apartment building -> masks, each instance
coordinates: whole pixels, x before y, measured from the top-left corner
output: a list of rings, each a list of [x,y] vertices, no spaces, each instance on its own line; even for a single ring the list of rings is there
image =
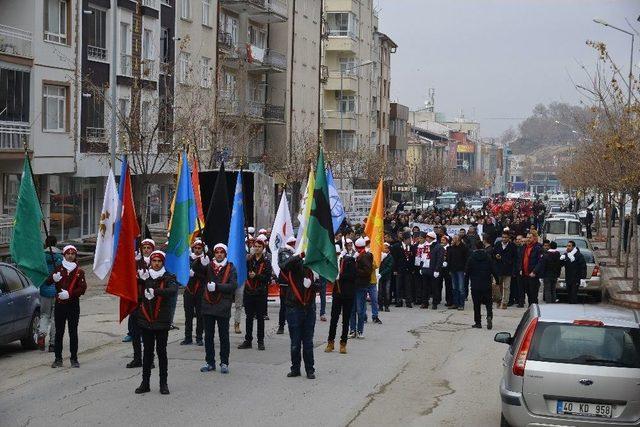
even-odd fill
[[[269,32],[276,26],[286,27],[289,16],[288,3],[283,0],[218,0],[219,8],[217,39],[218,57],[216,72],[217,88],[216,108],[217,112],[215,138],[217,146],[213,149],[218,151],[218,157],[240,166],[262,169],[266,144],[267,126],[285,126],[285,105],[286,93],[283,87],[273,84],[272,78],[273,74],[286,73],[288,66],[286,44],[270,45]]]
[[[385,34],[377,31],[374,36],[374,57],[377,58],[374,68],[377,79],[376,85],[374,86],[377,90],[377,94],[372,100],[372,104],[376,106],[376,118],[377,128],[376,135],[372,136],[372,145],[376,147],[380,155],[387,160],[389,151],[391,103],[390,98],[391,76],[391,54],[396,52],[397,44]]]

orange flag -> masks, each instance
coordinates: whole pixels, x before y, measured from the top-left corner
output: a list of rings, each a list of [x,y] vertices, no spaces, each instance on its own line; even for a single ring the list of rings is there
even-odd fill
[[[365,228],[365,233],[370,239],[370,250],[374,258],[374,266],[379,267],[381,260],[381,255],[384,242],[384,204],[383,183],[382,178],[378,185],[376,193],[370,209]]]
[[[191,180],[196,203],[197,223],[197,229],[200,230],[204,229],[205,225],[205,221],[203,212],[201,196],[199,180],[199,172],[198,161],[194,153],[193,158],[193,166],[191,170]]]

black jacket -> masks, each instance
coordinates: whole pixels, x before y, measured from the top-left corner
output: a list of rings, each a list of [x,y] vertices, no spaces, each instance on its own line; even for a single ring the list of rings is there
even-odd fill
[[[496,267],[500,276],[513,276],[517,269],[517,259],[518,257],[516,244],[510,241],[504,248],[501,242],[497,242],[494,246],[494,258],[496,263]]]
[[[392,254],[394,261],[394,272],[408,272],[412,271],[414,267],[415,251],[412,251],[410,247],[408,251],[404,250],[402,242],[397,242],[392,245],[390,249],[390,253]]]
[[[497,278],[497,272],[494,264],[491,259],[491,255],[484,249],[477,249],[471,253],[466,266],[466,273],[469,277],[471,290],[486,291],[491,289],[491,278],[492,276]]]
[[[285,278],[288,284],[288,288],[285,294],[285,304],[290,307],[303,308],[315,307],[315,295],[318,289],[316,282],[313,277],[313,273],[303,265],[303,259],[298,255],[293,255],[288,258],[280,265],[281,273]],[[309,288],[304,288],[304,278],[311,280],[311,284]]]
[[[150,277],[144,280],[138,279],[138,298],[139,304],[136,312],[138,326],[144,329],[159,330],[169,330],[172,318],[171,307],[172,299],[178,290],[178,286],[175,275],[165,272],[164,275],[156,279]],[[154,298],[148,300],[144,294],[146,289],[154,288]]]
[[[186,288],[185,289],[185,293],[192,295],[197,299],[201,298],[207,283],[207,271],[208,267],[202,264],[202,257],[198,257],[191,260],[190,265],[191,270],[194,272],[194,276],[190,277]]]
[[[254,256],[249,257],[247,261],[247,273],[254,272],[255,274],[253,279],[248,277],[244,285],[244,295],[248,295],[252,296],[257,295],[268,295],[268,286],[271,279],[272,271],[271,261],[265,252],[259,260]]]
[[[556,280],[560,275],[562,266],[562,262],[560,260],[560,253],[557,251],[546,251],[543,255],[541,260],[539,264],[542,273],[536,276],[544,279],[551,279]]]
[[[423,267],[421,271],[423,275],[430,277],[434,277],[434,272],[440,274],[444,260],[444,250],[442,246],[439,242],[436,241],[430,244],[429,257],[430,261],[428,267]]]
[[[227,265],[221,268],[216,272],[213,259],[207,270],[207,283],[214,282],[216,285],[214,292],[210,292],[205,288],[202,299],[201,312],[204,315],[211,315],[223,318],[229,318],[231,315],[231,308],[232,304],[238,284],[237,281],[237,272],[235,267],[232,262],[227,262]]]
[[[373,261],[374,263],[373,256],[370,252],[364,252],[357,255],[356,262],[356,286],[361,287],[367,287],[370,285],[372,274],[374,270]]]
[[[543,248],[539,243],[535,243],[531,249],[529,253],[528,261],[528,265],[525,266],[525,256],[527,251],[528,245],[523,246],[522,263],[520,269],[523,275],[527,275],[533,272],[536,276],[540,276],[544,274],[544,273],[538,265],[542,257],[543,253]]]
[[[340,258],[339,265],[339,277],[336,282],[333,289],[333,294],[342,296],[346,298],[350,298],[355,296],[356,287],[355,283],[356,279],[356,263],[355,258],[349,255],[345,255]]]
[[[586,261],[584,257],[576,247],[577,251],[574,257],[574,261],[570,260],[567,254],[564,255],[563,265],[565,269],[565,280],[567,284],[579,283],[580,279],[585,279],[587,274],[586,269]]]
[[[466,267],[467,260],[469,255],[469,251],[466,245],[462,242],[458,245],[449,245],[447,252],[447,258],[448,268],[450,272],[464,271]]]

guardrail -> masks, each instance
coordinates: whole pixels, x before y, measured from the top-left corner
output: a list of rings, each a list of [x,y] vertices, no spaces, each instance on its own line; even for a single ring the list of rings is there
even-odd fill
[[[9,218],[2,218],[0,221],[0,246],[9,245],[12,236],[13,228],[13,219]]]
[[[30,134],[30,125],[26,122],[20,122],[0,121],[0,149],[9,150],[22,150],[24,138],[28,138]]]
[[[263,61],[263,64],[269,66],[280,69],[286,70],[287,66],[287,58],[285,55],[270,48],[269,47],[266,51]]]
[[[32,33],[18,28],[0,24],[0,52],[10,55],[18,56],[28,58],[33,58],[32,47]]]

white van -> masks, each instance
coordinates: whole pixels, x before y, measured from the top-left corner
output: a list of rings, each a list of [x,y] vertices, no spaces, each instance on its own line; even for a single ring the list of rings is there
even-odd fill
[[[556,238],[570,236],[582,236],[582,225],[579,220],[571,218],[560,218],[552,217],[545,220],[543,231],[543,237],[551,241],[555,240]]]

